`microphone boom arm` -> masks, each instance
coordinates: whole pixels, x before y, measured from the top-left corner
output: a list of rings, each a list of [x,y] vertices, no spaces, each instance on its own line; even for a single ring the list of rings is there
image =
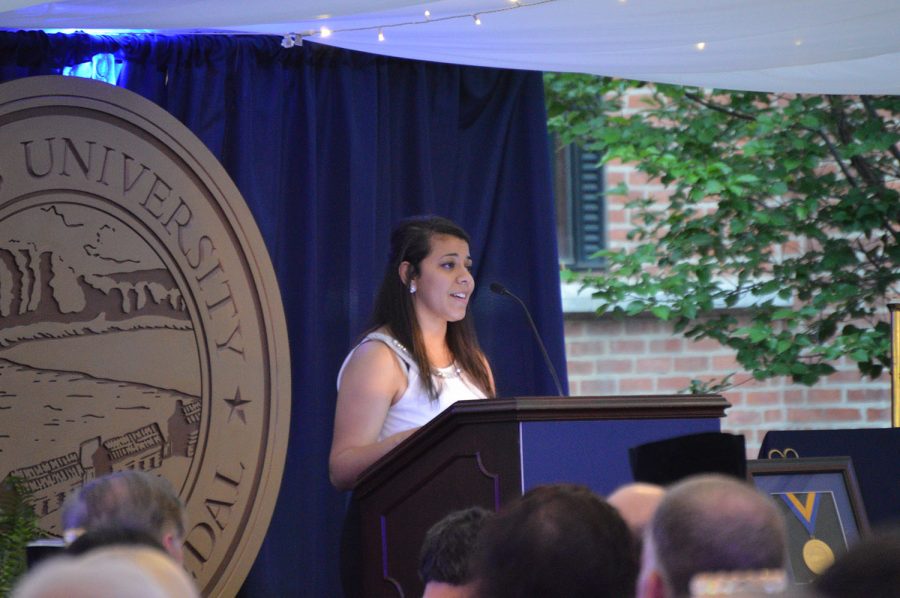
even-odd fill
[[[515,300],[522,308],[526,316],[552,378],[559,397],[565,396],[562,389],[558,376],[533,319],[526,305],[520,298],[498,283],[495,282],[490,284],[490,289],[494,292],[501,295],[505,295]]]

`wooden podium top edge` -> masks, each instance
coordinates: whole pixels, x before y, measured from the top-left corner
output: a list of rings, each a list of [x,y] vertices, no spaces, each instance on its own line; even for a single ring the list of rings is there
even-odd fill
[[[433,420],[424,426],[362,473],[356,487],[357,495],[366,494],[384,477],[414,459],[461,426],[488,423],[540,421],[571,421],[647,419],[721,418],[731,405],[723,396],[715,394],[677,394],[673,395],[592,396],[552,396],[518,397],[460,401],[452,405]]]
[[[674,417],[722,417],[730,404],[719,394],[681,394],[677,395],[543,396],[499,398],[485,400],[461,401],[452,405],[426,426],[423,430],[444,419],[449,419],[454,414],[465,416],[469,414],[503,414],[518,421],[538,420],[615,419]]]

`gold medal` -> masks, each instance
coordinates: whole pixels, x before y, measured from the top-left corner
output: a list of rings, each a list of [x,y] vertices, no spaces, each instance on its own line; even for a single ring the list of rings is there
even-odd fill
[[[814,574],[818,575],[822,573],[834,562],[835,558],[833,551],[826,543],[818,539],[812,538],[804,544],[802,551],[804,561],[807,566]]]

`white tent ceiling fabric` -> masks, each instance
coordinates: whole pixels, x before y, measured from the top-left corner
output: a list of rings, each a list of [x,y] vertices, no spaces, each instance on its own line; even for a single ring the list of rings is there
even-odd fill
[[[518,0],[442,0],[430,2],[399,0],[152,0],[59,0],[48,2],[29,0],[0,0],[0,29],[103,30],[137,30],[163,33],[300,34],[305,43],[313,42],[389,56],[459,64],[533,70],[579,72],[702,87],[777,92],[852,94],[900,94],[900,0]],[[325,39],[317,33],[324,25],[334,32]],[[474,24],[474,14],[481,18],[481,25]]]

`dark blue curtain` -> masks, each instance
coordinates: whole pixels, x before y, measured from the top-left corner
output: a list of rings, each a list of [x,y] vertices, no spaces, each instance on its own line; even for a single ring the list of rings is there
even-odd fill
[[[437,213],[455,220],[471,233],[476,280],[482,283],[472,305],[480,338],[493,366],[500,396],[556,394],[521,309],[510,300],[490,293],[486,286],[496,279],[528,303],[564,384],[565,365],[554,218],[541,75],[534,73],[417,62],[338,50],[309,43],[288,50],[280,47],[280,37],[141,36],[107,37],[0,31],[0,80],[57,72],[101,52],[110,52],[126,62],[118,83],[159,104],[187,125],[218,157],[243,194],[262,231],[278,277],[288,321],[292,363],[292,423],[284,481],[269,532],[242,594],[248,596],[338,596],[337,545],[346,497],[330,488],[327,472],[337,369],[354,338],[362,331],[386,258],[388,232],[399,218],[416,213]]]

